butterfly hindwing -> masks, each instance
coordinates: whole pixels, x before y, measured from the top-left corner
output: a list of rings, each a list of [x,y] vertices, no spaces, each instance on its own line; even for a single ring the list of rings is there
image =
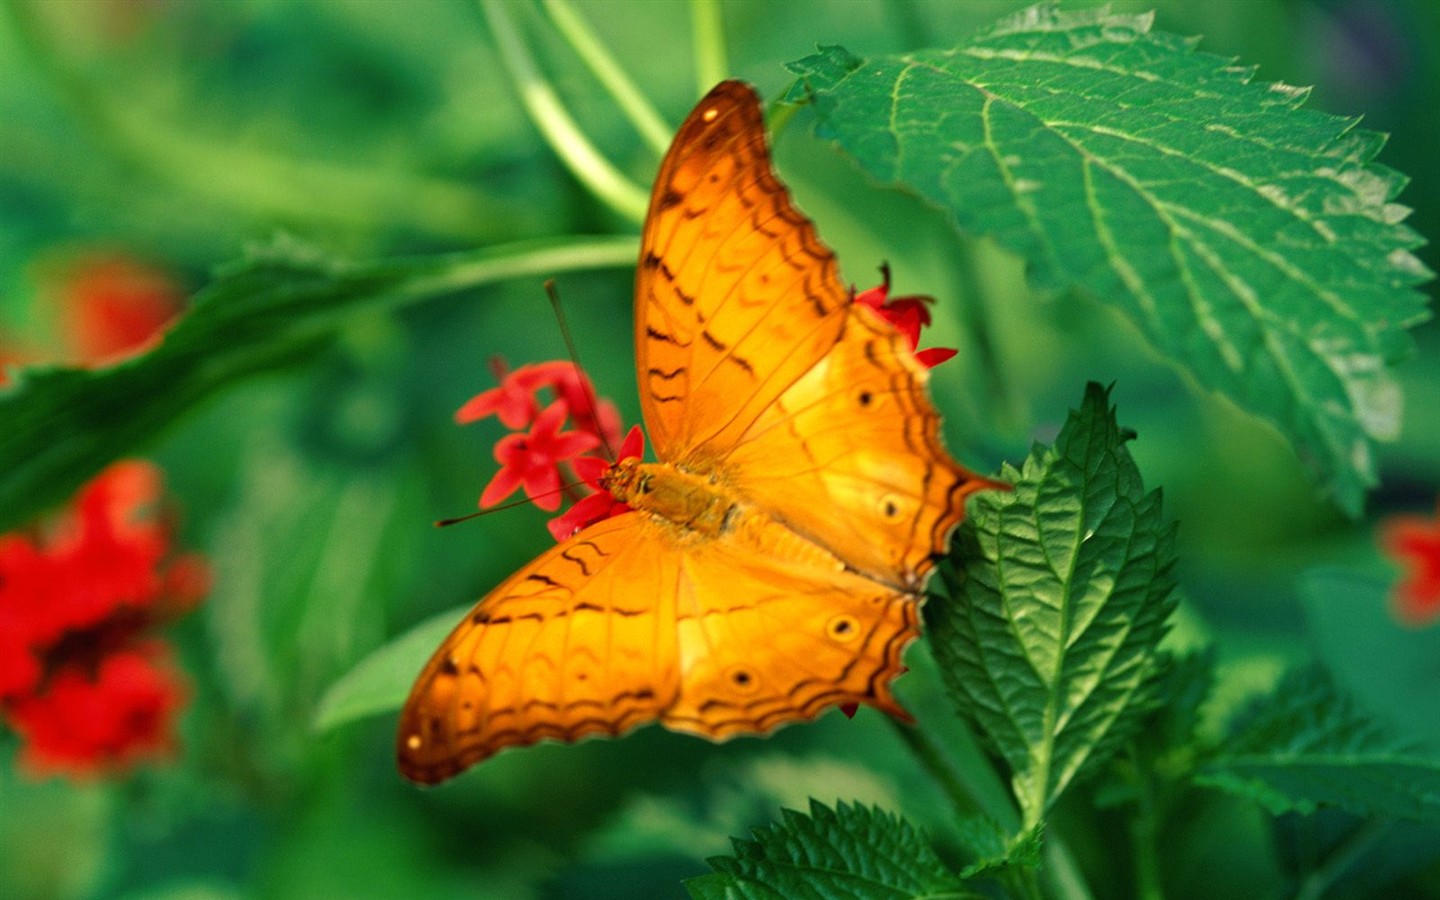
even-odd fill
[[[740,733],[763,733],[789,722],[811,719],[833,705],[864,703],[908,719],[890,695],[889,683],[901,670],[901,653],[918,634],[918,605],[916,598],[835,565],[834,559],[771,520],[692,547],[682,561],[677,617],[682,677],[679,695],[660,720],[669,728],[720,739]]]
[[[725,471],[735,488],[767,511],[868,576],[913,592],[920,590],[936,556],[947,547],[949,533],[963,516],[965,496],[992,483],[954,463],[941,442],[940,419],[927,395],[928,370],[917,361],[900,334],[865,307],[852,307],[843,333],[829,354],[767,407],[726,460]]]
[[[630,513],[601,522],[547,551],[484,598],[438,648],[415,683],[401,716],[397,749],[401,773],[422,784],[439,782],[506,747],[531,744],[543,739],[574,740],[591,733],[615,735],[655,718],[674,701],[679,686],[674,587],[678,574],[679,556],[662,551],[661,536],[642,515]]]

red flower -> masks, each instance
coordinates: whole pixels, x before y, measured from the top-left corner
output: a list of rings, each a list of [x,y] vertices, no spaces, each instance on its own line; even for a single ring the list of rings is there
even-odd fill
[[[580,499],[565,513],[548,521],[548,527],[557,542],[565,540],[592,524],[631,510],[629,506],[613,497],[603,486],[600,479],[613,466],[604,459],[581,456],[572,461],[573,467],[584,483],[593,493]],[[634,426],[618,451],[618,461],[632,458],[641,459],[644,452],[644,437],[640,427]]]
[[[883,277],[882,284],[854,295],[854,302],[872,309],[904,335],[911,350],[915,351],[916,359],[927,368],[931,368],[955,356],[958,351],[948,348],[932,348],[917,350],[921,329],[931,324],[931,317],[927,305],[934,302],[932,298],[925,296],[909,296],[889,299],[890,273],[888,265],[883,265],[881,269]]]
[[[0,536],[0,720],[7,721],[26,741],[21,758],[32,771],[82,772],[120,769],[170,746],[171,721],[185,694],[181,683],[166,664],[164,647],[143,634],[191,608],[208,587],[208,572],[199,557],[171,554],[169,534],[157,516],[161,487],[158,471],[145,462],[117,462],[92,480],[46,528]]]
[[[525,369],[509,374],[504,358],[496,357],[490,362],[500,385],[475,396],[465,403],[455,414],[455,419],[458,424],[464,425],[495,414],[504,426],[511,429],[519,429],[526,426],[538,413],[539,407],[533,395],[535,390],[521,381],[519,377]]]
[[[125,769],[143,758],[161,755],[173,749],[172,722],[186,692],[168,663],[168,652],[163,645],[153,642],[114,652],[102,658],[92,673],[74,665],[60,668],[39,693],[17,700],[9,706],[9,721],[25,741],[20,763],[33,774],[63,774],[82,777],[99,771]]]
[[[564,400],[557,400],[538,415],[527,433],[507,435],[496,444],[495,457],[502,467],[485,488],[480,499],[480,507],[496,505],[522,486],[528,498],[542,509],[554,511],[560,504],[561,477],[558,466],[560,462],[570,459],[598,445],[600,441],[596,434],[578,431],[560,432],[569,412]]]
[[[146,349],[159,341],[164,328],[183,307],[183,293],[165,272],[120,255],[96,254],[84,257],[66,267],[60,276],[57,288],[59,312],[69,359],[88,365],[104,365]]]
[[[465,403],[455,415],[458,424],[467,424],[495,414],[508,429],[519,430],[535,420],[542,407],[536,397],[538,391],[549,388],[555,400],[564,401],[577,430],[597,435],[603,443],[612,446],[619,440],[620,420],[613,403],[607,400],[596,400],[594,390],[588,378],[572,362],[554,361],[527,365],[508,373],[504,359],[497,357],[491,364],[501,385],[475,396]]]
[[[1383,527],[1381,541],[1385,550],[1407,570],[1395,586],[1392,595],[1395,613],[1400,620],[1411,625],[1424,625],[1440,617],[1440,507],[1435,517],[1401,516],[1390,519]]]

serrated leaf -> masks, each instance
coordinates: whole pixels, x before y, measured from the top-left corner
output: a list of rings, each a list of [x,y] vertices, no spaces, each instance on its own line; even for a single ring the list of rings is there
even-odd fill
[[[1041,863],[1043,828],[1038,824],[1016,836],[1011,836],[993,820],[983,816],[969,816],[959,820],[957,827],[960,844],[974,860],[961,870],[960,876],[967,879],[985,876],[990,877],[1013,868],[1037,869]]]
[[[685,881],[690,895],[698,900],[721,898],[751,898],[769,900],[820,898],[833,900],[898,900],[942,894],[956,899],[981,896],[964,890],[962,882],[936,855],[924,833],[897,816],[875,808],[839,803],[834,810],[812,799],[809,815],[784,809],[781,823],[753,830],[754,840],[733,839],[734,855],[707,860],[715,872]]]
[[[1257,801],[1275,814],[1290,812],[1309,813],[1324,805],[1336,806],[1360,815],[1384,814],[1440,823],[1440,759],[1422,754],[1405,745],[1357,708],[1320,666],[1313,666],[1287,673],[1273,694],[1258,698],[1236,715],[1224,747],[1197,772],[1196,781]]]
[[[862,60],[835,46],[791,65],[816,103],[822,133],[835,139],[873,178],[905,187],[950,212],[963,230],[992,238],[1029,262],[1034,279],[1044,287],[1080,287],[1123,310],[1159,350],[1205,385],[1278,425],[1344,508],[1357,514],[1365,488],[1375,483],[1371,441],[1395,438],[1402,398],[1388,366],[1411,348],[1405,328],[1426,318],[1425,299],[1415,288],[1431,275],[1410,251],[1423,241],[1402,222],[1409,210],[1390,202],[1406,180],[1372,161],[1384,137],[1354,128],[1355,121],[1300,108],[1308,92],[1279,84],[1253,83],[1251,70],[1194,49],[1195,42],[1151,29],[1151,17],[1038,5],[1000,22],[955,48]]]
[[[633,262],[633,238],[532,242],[444,256],[343,264],[287,245],[262,251],[224,269],[152,351],[99,371],[45,366],[19,370],[15,383],[0,393],[0,532],[21,524],[70,495],[82,482],[114,459],[143,450],[187,411],[219,391],[243,380],[309,358],[357,313],[392,308],[423,298],[527,274],[548,274],[580,264],[600,266]]]
[[[1145,712],[1158,644],[1174,604],[1173,527],[1163,518],[1159,491],[1146,494],[1104,389],[1091,383],[1080,410],[1069,417],[1052,449],[1035,448],[1020,471],[1008,466],[1000,475],[1014,489],[978,494],[953,543],[955,595],[933,598],[925,607],[930,638],[947,687],[960,710],[1008,764],[1027,826],[1032,826],[1082,769],[1105,758]]]

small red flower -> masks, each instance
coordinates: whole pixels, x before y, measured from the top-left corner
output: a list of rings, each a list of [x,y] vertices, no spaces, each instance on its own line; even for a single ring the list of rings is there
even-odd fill
[[[1440,617],[1440,506],[1435,517],[1397,516],[1384,523],[1380,540],[1385,550],[1406,569],[1404,576],[1397,582],[1392,593],[1392,600],[1397,617],[1404,623],[1415,626],[1426,624]]]
[[[508,497],[518,488],[523,486],[526,496],[543,510],[552,511],[560,506],[561,477],[558,466],[563,461],[568,460],[598,445],[600,441],[596,434],[577,431],[564,432],[560,430],[570,412],[563,400],[556,400],[538,415],[527,433],[507,435],[495,445],[495,458],[502,466],[485,488],[480,499],[480,507],[493,506]]]
[[[580,499],[568,511],[548,521],[548,528],[557,542],[565,540],[592,524],[621,514],[632,509],[626,504],[614,498],[602,484],[600,478],[613,467],[605,460],[593,457],[581,456],[571,462],[576,473],[593,493]],[[640,427],[634,426],[618,451],[618,461],[642,458],[644,453],[644,437]]]
[[[872,309],[904,335],[911,350],[915,352],[916,359],[929,369],[955,356],[958,351],[948,348],[929,348],[925,350],[917,350],[921,329],[930,325],[932,320],[927,305],[934,302],[932,298],[925,296],[908,296],[889,299],[890,273],[888,265],[883,265],[881,269],[883,277],[882,284],[854,295],[854,302]]]
[[[495,357],[491,364],[500,385],[472,397],[455,413],[455,419],[458,424],[464,425],[496,414],[503,425],[511,430],[523,428],[539,413],[539,406],[534,397],[534,389],[525,384],[522,375],[524,368],[511,374],[503,358]]]

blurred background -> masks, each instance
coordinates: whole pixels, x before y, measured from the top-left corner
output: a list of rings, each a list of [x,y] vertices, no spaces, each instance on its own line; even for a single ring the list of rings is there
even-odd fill
[[[151,750],[115,767],[42,752],[43,723],[14,717],[0,732],[0,897],[674,897],[728,841],[809,797],[876,802],[945,833],[947,808],[884,722],[870,711],[718,746],[648,727],[624,739],[508,752],[439,789],[422,791],[400,780],[393,765],[393,713],[321,733],[311,727],[322,694],[367,654],[428,617],[470,603],[550,542],[541,511],[524,507],[440,531],[431,522],[470,511],[493,471],[498,422],[456,427],[451,415],[469,397],[493,385],[492,356],[515,365],[565,356],[537,277],[359,319],[323,354],[218,395],[146,449],[165,486],[144,496],[163,524],[167,606],[144,623],[152,689],[138,705],[156,728]],[[3,0],[0,4],[0,362],[98,362],[143,345],[223,263],[281,233],[349,259],[469,249],[518,238],[636,232],[577,185],[524,114],[479,5],[463,0],[233,0]],[[1320,563],[1394,580],[1375,529],[1394,514],[1433,512],[1440,482],[1440,331],[1432,320],[1415,332],[1420,351],[1399,369],[1408,399],[1403,438],[1379,449],[1381,481],[1363,521],[1351,521],[1320,499],[1279,434],[1219,399],[1198,395],[1117,316],[1085,298],[1031,293],[1018,262],[981,244],[973,248],[994,331],[995,363],[985,365],[945,305],[958,286],[954,236],[944,218],[907,197],[877,190],[812,133],[803,110],[777,139],[777,167],[842,261],[844,277],[865,288],[888,260],[897,291],[941,298],[929,344],[961,349],[933,378],[954,455],[985,472],[1052,438],[1089,379],[1109,384],[1143,475],[1178,521],[1184,604],[1176,640],[1217,643],[1231,693],[1267,683],[1289,661],[1319,652],[1377,712],[1417,740],[1440,741],[1439,630],[1404,627],[1381,596],[1316,598],[1303,579]],[[1258,79],[1316,86],[1310,105],[1393,135],[1380,160],[1414,178],[1402,197],[1420,234],[1440,235],[1440,6],[1425,0],[1218,0],[1111,4],[1120,11],[1157,10],[1156,28],[1204,36],[1203,50],[1258,66]],[[837,43],[862,56],[949,45],[1023,4],[1011,2],[735,2],[720,3],[731,71],[772,99],[791,83],[781,64]],[[573,3],[673,127],[697,99],[689,4],[613,0]],[[630,423],[638,421],[630,332],[632,270],[563,273],[559,282],[584,365]],[[535,4],[509,6],[543,69],[593,141],[638,183],[648,185],[657,162]],[[1216,800],[1186,851],[1200,871],[1224,845],[1228,867],[1195,896],[1219,896],[1226,876],[1251,886],[1280,883],[1265,841],[1235,840],[1262,828],[1255,813]],[[955,731],[917,644],[899,694],[927,725]]]

